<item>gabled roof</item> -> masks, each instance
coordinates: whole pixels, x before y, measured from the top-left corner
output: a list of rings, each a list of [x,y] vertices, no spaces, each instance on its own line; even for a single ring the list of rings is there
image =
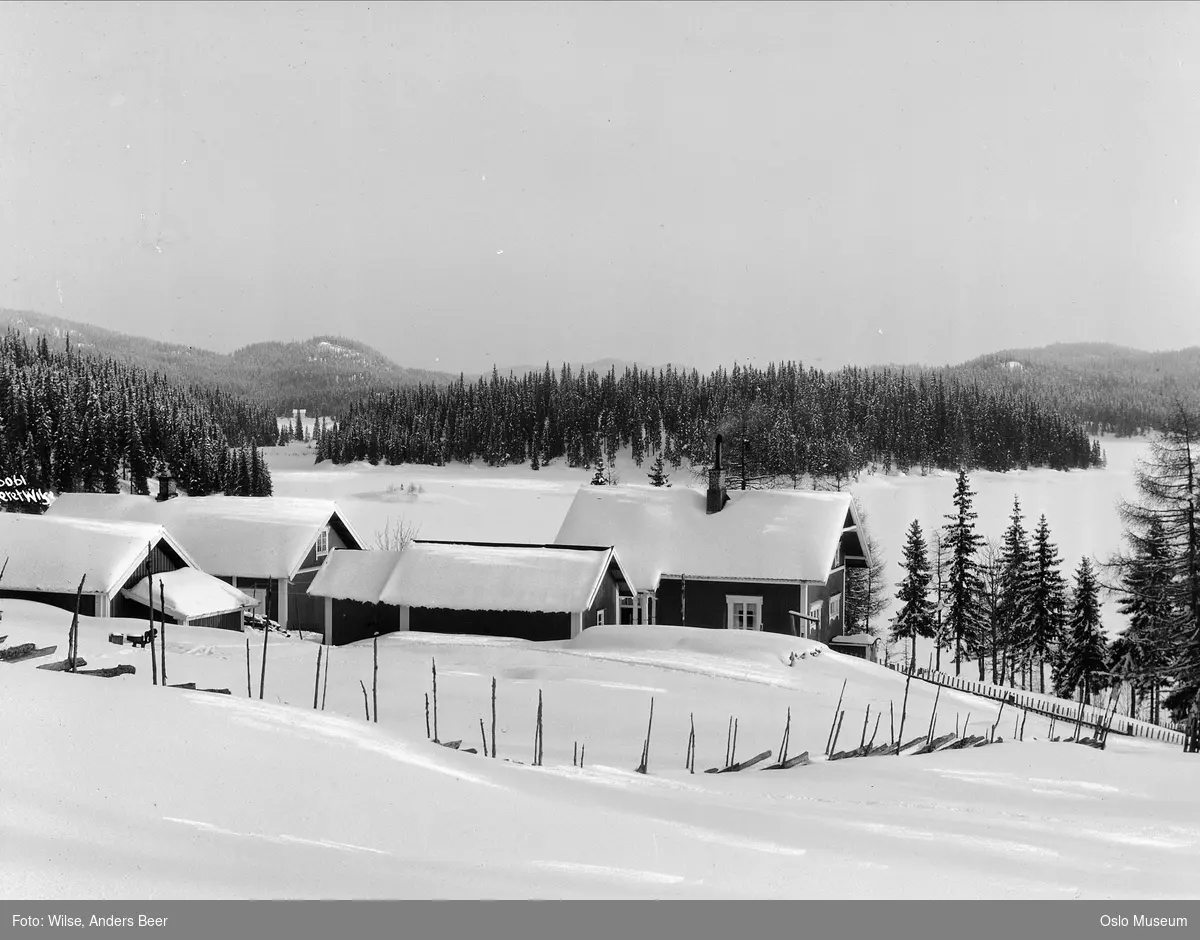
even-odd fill
[[[79,519],[8,513],[0,513],[0,568],[7,563],[0,586],[4,590],[50,593],[76,593],[81,577],[85,577],[83,593],[113,595],[146,558],[149,546],[164,540],[186,565],[194,565],[192,558],[160,525],[122,521]]]
[[[447,609],[543,612],[577,612],[589,609],[610,569],[631,595],[634,591],[612,547],[416,541],[400,551],[335,552],[309,587],[309,594],[393,605]]]
[[[222,615],[243,609],[252,609],[258,605],[256,600],[228,584],[195,568],[184,568],[152,576],[152,588],[149,578],[144,578],[131,588],[121,591],[124,596],[157,610],[162,602],[167,616],[177,620],[185,620]],[[151,588],[153,592],[152,603],[149,595]]]
[[[580,487],[555,540],[559,543],[589,542],[615,545],[635,582],[645,589],[656,588],[661,577],[796,583],[826,583],[845,527],[858,524],[849,493],[784,490],[729,491],[729,500],[719,513],[706,514],[706,493],[685,487],[658,488],[649,486],[598,487],[587,485]]]
[[[149,496],[67,493],[60,495],[46,512],[50,516],[149,522],[164,526],[194,557],[198,567],[209,574],[253,578],[290,578],[297,572],[325,526],[331,524],[351,547],[361,548],[363,543],[330,500],[268,497],[178,497],[160,502]]]

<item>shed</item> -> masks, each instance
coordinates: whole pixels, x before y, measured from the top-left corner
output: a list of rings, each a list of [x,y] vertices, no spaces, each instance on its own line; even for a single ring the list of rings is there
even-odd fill
[[[61,495],[47,511],[47,516],[148,522],[163,526],[191,554],[199,568],[258,600],[262,614],[288,628],[321,632],[328,639],[329,628],[324,605],[309,596],[307,587],[334,549],[362,549],[363,543],[332,500],[271,497],[183,496],[160,500],[146,496],[69,493]]]
[[[241,602],[231,603],[231,587],[197,569],[189,553],[160,525],[121,521],[92,520],[0,513],[0,566],[4,566],[0,596],[27,599],[74,611],[81,578],[80,613],[96,617],[139,617],[147,615],[145,588],[138,597],[137,588],[153,575],[156,589],[160,579],[189,585],[189,622],[211,621],[210,625],[240,627],[242,611],[255,601],[235,591]],[[175,619],[169,608],[167,616]]]
[[[309,591],[316,596],[358,604],[357,617],[335,618],[334,642],[346,642],[379,632],[397,630],[513,637],[531,640],[569,639],[591,625],[617,622],[622,598],[633,598],[635,591],[613,547],[415,540],[402,551],[335,552],[324,570],[316,576]]]

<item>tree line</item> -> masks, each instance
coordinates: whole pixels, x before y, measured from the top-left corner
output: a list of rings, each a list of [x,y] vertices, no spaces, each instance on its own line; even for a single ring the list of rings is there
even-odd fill
[[[181,488],[193,495],[217,494],[270,495],[270,475],[257,445],[275,443],[276,421],[270,410],[218,390],[179,386],[165,377],[97,356],[79,356],[71,350],[69,338],[63,350],[51,350],[44,336],[32,345],[11,329],[0,338],[0,476],[21,475],[38,486],[58,492],[120,492],[123,480],[133,493],[148,493],[148,477],[169,469]]]
[[[827,372],[788,362],[764,368],[737,366],[703,375],[694,370],[628,368],[621,374],[574,373],[570,366],[502,378],[497,372],[469,384],[461,377],[448,385],[421,384],[374,393],[353,404],[317,441],[317,461],[438,464],[480,460],[490,466],[525,463],[536,469],[550,460],[563,459],[572,467],[611,466],[618,451],[627,446],[639,467],[647,456],[661,453],[672,466],[708,463],[716,432],[730,442],[727,468],[732,484],[803,486],[808,480],[840,486],[872,464],[905,471],[960,467],[1002,470],[1040,466],[1067,469],[1099,465],[1104,455],[1076,420],[1012,390],[990,388],[946,374],[921,371],[849,368]]]
[[[891,624],[890,641],[909,644],[911,668],[915,668],[915,638],[933,639],[936,670],[945,650],[960,674],[963,664],[976,661],[981,682],[990,662],[991,682],[1084,699],[1122,682],[1129,687],[1131,716],[1143,708],[1155,722],[1165,707],[1177,722],[1200,710],[1200,547],[1197,476],[1199,422],[1181,408],[1170,418],[1136,475],[1139,499],[1119,505],[1129,550],[1098,564],[1081,557],[1069,584],[1044,514],[1030,533],[1017,498],[1001,541],[988,541],[976,530],[969,474],[960,469],[953,498],[954,510],[928,538],[917,519],[909,527],[900,565],[905,574],[896,586],[899,609]],[[1102,624],[1100,592],[1114,592],[1129,625],[1110,643]]]

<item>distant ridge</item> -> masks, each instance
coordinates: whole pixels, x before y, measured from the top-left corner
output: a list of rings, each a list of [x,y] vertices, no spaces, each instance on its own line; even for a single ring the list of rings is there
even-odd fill
[[[300,342],[259,342],[226,354],[181,344],[163,342],[38,313],[26,311],[0,310],[0,331],[12,327],[31,338],[45,335],[55,348],[65,344],[69,335],[72,348],[84,354],[93,353],[135,365],[148,371],[165,373],[182,382],[214,386],[268,404],[282,415],[297,406],[327,414],[338,412],[368,391],[420,382],[442,384],[458,377],[446,373],[402,367],[364,343],[332,335],[319,336]]]

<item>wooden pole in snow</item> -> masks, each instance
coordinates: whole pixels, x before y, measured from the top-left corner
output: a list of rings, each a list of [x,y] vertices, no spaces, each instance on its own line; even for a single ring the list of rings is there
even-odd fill
[[[827,739],[826,756],[830,755],[832,745],[835,727],[838,721],[838,717],[841,711],[841,706],[846,686],[847,680],[844,680],[843,685],[835,711],[828,738]]]
[[[366,688],[362,680],[360,678],[360,686],[362,690],[364,702],[364,708],[366,715],[366,719],[369,723],[371,719],[369,702]]]
[[[245,638],[246,665],[247,691],[248,698],[252,698],[251,662],[250,659],[250,644],[249,637]]]
[[[165,591],[163,583],[160,577],[159,587],[160,591],[160,650],[162,661],[162,677],[164,686],[168,685],[165,651]]]
[[[433,709],[433,742],[439,743],[437,712],[437,684],[436,659],[432,657],[432,691],[433,695],[432,699]]]
[[[321,710],[325,710],[325,706],[327,693],[329,664],[331,657],[332,646],[331,645],[325,655],[325,667],[322,694],[321,697]]]
[[[158,677],[157,652],[155,643],[156,633],[154,622],[153,580],[151,576],[148,579],[148,605],[149,627],[148,634],[152,668],[152,681],[154,685],[158,686]]]
[[[429,693],[424,693],[425,705],[425,719],[427,735],[427,739],[431,739],[430,722],[430,708]]]
[[[907,700],[913,671],[910,665],[909,673],[906,681],[904,698],[902,704],[902,713],[899,733],[899,737],[896,740],[896,755],[899,756],[901,748],[901,742],[903,742],[903,732],[906,719],[906,712]]]
[[[378,719],[377,685],[378,681],[378,633],[376,633],[373,642],[373,676],[372,699],[372,707],[374,715],[373,721],[377,723]]]
[[[890,699],[889,704],[890,727],[891,739],[891,743],[895,745],[895,733],[894,710],[894,703]]]
[[[637,773],[646,774],[648,769],[648,758],[652,728],[654,703],[653,696],[650,705],[648,729],[643,749],[641,763],[637,769]]]
[[[933,741],[933,731],[936,725],[937,709],[938,702],[940,698],[940,692],[941,686],[939,685],[935,694],[935,700],[931,717],[927,739],[927,744]]]
[[[483,756],[488,758],[488,745],[487,736],[482,717],[479,721],[483,748]]]
[[[318,709],[320,688],[321,668],[323,646],[318,646],[318,655],[316,665],[316,671],[314,681],[314,699],[313,710]]]
[[[496,758],[496,713],[497,685],[496,678],[492,677],[492,684],[491,709],[491,754],[492,758]]]
[[[265,682],[265,676],[267,661],[267,657],[268,641],[270,629],[269,623],[264,621],[264,639],[260,679],[260,700],[264,698]]]
[[[78,656],[78,632],[82,589],[86,578],[86,574],[81,577],[77,591],[75,609],[68,640],[68,667],[72,673],[76,671],[76,660]]]

